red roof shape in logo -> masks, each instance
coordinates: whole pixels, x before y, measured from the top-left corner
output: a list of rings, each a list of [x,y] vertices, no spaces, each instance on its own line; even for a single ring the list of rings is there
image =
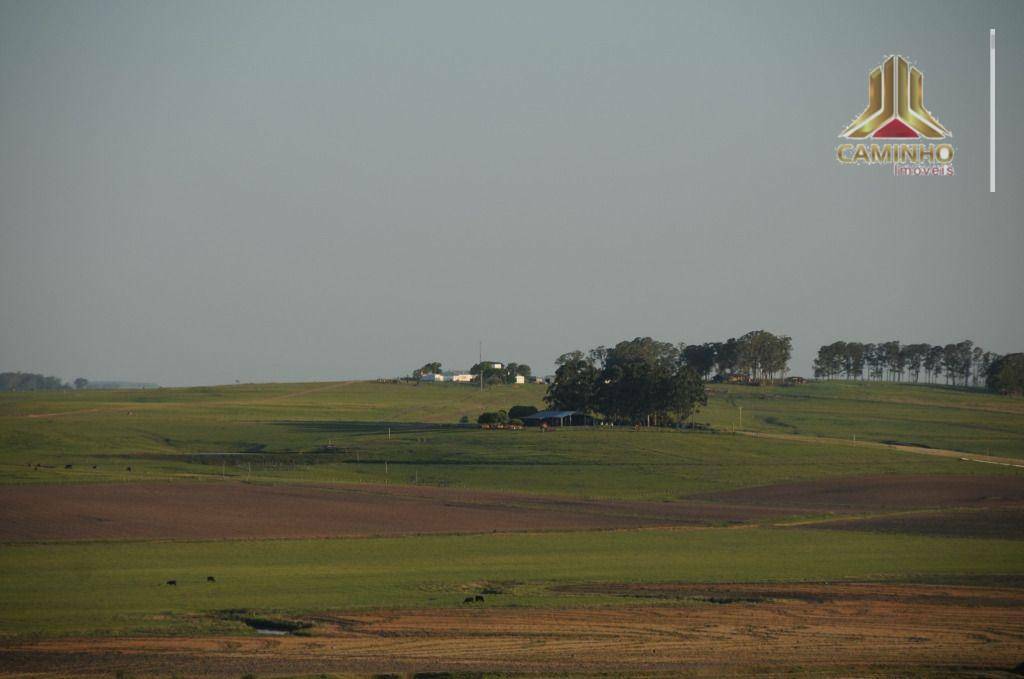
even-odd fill
[[[872,135],[872,138],[885,139],[918,138],[920,135],[898,118],[894,118],[887,123]]]

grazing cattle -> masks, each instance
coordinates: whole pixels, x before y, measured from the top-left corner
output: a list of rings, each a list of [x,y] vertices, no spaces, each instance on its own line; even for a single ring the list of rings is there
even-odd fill
[[[126,469],[127,472],[131,472],[132,471],[132,467],[130,466],[129,465]]]
[[[477,602],[484,602],[485,598],[481,595],[476,595],[473,599]]]
[[[206,581],[209,582],[216,582],[215,577],[213,576],[207,576]]]
[[[97,465],[92,465],[92,468],[93,470],[97,469]]]
[[[463,602],[464,603],[473,603],[474,601],[474,597],[470,596],[471,597],[466,597]]]
[[[175,586],[177,585],[177,581],[175,580],[168,580],[167,582],[166,580],[166,585],[171,586]]]
[[[74,465],[70,464],[65,464],[64,467],[66,469],[72,469]]]

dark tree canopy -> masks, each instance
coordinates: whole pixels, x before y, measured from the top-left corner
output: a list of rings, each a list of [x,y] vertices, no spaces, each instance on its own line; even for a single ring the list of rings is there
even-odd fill
[[[830,379],[836,378],[902,381],[906,378],[915,383],[919,382],[923,372],[925,381],[933,382],[943,375],[947,384],[966,386],[970,384],[977,386],[983,381],[997,355],[975,346],[968,340],[950,344],[933,346],[927,343],[902,344],[895,340],[873,343],[838,341],[820,347],[814,365],[815,377]]]
[[[539,412],[537,408],[531,405],[514,405],[508,411],[508,417],[511,419],[521,419]]]
[[[689,366],[705,380],[709,379],[714,371],[721,378],[737,375],[750,380],[774,380],[787,372],[792,350],[791,338],[784,335],[776,335],[763,329],[747,333],[739,338],[731,338],[723,342],[706,342],[702,344],[680,345],[679,349],[682,362]]]
[[[557,367],[554,379],[549,386],[545,401],[550,407],[561,410],[577,410],[583,412],[596,412],[595,394],[597,385],[598,371],[594,361],[579,351],[573,351],[559,357],[556,361]]]
[[[21,391],[66,389],[69,387],[60,378],[33,373],[11,372],[0,373],[0,391]]]
[[[1011,353],[994,360],[987,371],[986,383],[989,388],[1004,394],[1024,395],[1024,353]]]
[[[418,377],[430,374],[440,374],[442,371],[442,366],[441,362],[435,362],[430,362],[424,365],[415,372],[415,376]]]
[[[613,420],[653,424],[669,424],[681,422],[691,415],[699,404],[707,404],[701,376],[683,361],[679,347],[645,337],[621,342],[611,348],[599,348],[586,355],[577,351],[559,357],[554,381],[549,387],[546,401],[554,408],[596,413]]]
[[[503,410],[498,410],[500,411],[485,412],[478,416],[477,422],[480,424],[505,424],[509,421],[508,413]]]

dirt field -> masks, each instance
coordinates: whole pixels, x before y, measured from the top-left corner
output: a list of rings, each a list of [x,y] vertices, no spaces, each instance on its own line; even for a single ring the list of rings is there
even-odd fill
[[[993,508],[900,514],[878,517],[832,521],[815,524],[813,528],[818,528],[957,537],[970,537],[1024,540],[1024,507],[995,507]]]
[[[1024,504],[1024,476],[884,475],[829,478],[804,482],[779,484],[694,496],[698,498],[719,502],[800,509],[826,509],[830,511],[841,511],[960,507],[988,507]]]
[[[658,606],[556,610],[493,608],[322,614],[307,619],[315,623],[310,636],[51,640],[0,645],[0,675],[60,676],[72,668],[77,675],[110,675],[120,670],[135,676],[167,675],[188,666],[190,676],[238,676],[249,671],[261,677],[298,673],[486,671],[566,673],[659,671],[710,676],[791,671],[887,676],[908,672],[967,673],[1010,670],[1024,658],[1024,591],[1011,589],[916,585],[799,585],[659,585],[658,592],[676,600]],[[621,585],[618,591],[635,595],[652,589]]]
[[[669,503],[620,501],[587,501],[428,487],[257,485],[241,483],[178,483],[154,483],[0,486],[0,542],[66,540],[125,539],[318,538],[323,537],[542,530],[578,530],[659,526],[701,525],[764,520],[791,514],[789,510],[693,502]]]

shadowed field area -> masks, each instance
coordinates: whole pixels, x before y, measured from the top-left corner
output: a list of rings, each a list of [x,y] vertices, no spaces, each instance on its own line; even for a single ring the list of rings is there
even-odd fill
[[[735,523],[769,519],[794,514],[792,510],[693,502],[584,501],[561,498],[427,487],[356,485],[349,486],[273,485],[180,482],[172,483],[103,484],[44,486],[0,486],[0,541],[276,538],[304,538],[441,533],[467,533],[554,530],[583,530]]]
[[[702,499],[743,504],[809,509],[813,508],[835,510],[895,509],[969,506],[994,506],[1024,503],[1024,476],[890,475],[882,476],[856,476],[822,479],[812,481],[766,485],[694,496]]]
[[[192,667],[191,676],[336,672],[540,672],[545,674],[628,673],[639,666],[650,672],[707,676],[796,671],[861,676],[933,672],[939,674],[1010,670],[1024,653],[1024,593],[1012,589],[915,585],[765,585],[667,586],[657,589],[635,588],[638,593],[659,592],[673,602],[655,606],[602,609],[513,609],[397,610],[385,612],[316,612],[301,619],[311,626],[305,635],[264,638],[219,635],[202,638],[133,637],[103,640],[70,639],[6,643],[0,646],[0,673],[56,673],[73,664],[80,675],[107,675],[121,668],[145,675],[173,673],[180,666]]]
[[[930,512],[918,512],[866,518],[820,522],[812,525],[816,528],[941,536],[995,538],[1024,540],[1024,506],[1012,507],[990,507],[983,510],[966,509]]]

